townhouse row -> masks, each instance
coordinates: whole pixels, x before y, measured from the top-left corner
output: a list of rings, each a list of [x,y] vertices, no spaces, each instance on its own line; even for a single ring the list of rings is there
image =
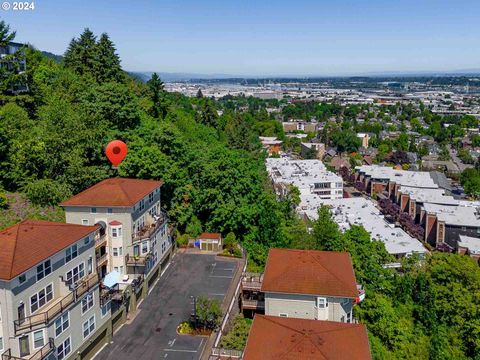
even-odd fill
[[[32,220],[25,220],[0,232],[0,352],[3,360],[38,359],[89,359],[111,338],[112,334],[126,319],[129,312],[134,312],[140,300],[145,296],[167,266],[172,255],[174,246],[173,229],[161,207],[160,196],[162,181],[114,178],[105,180],[60,204],[65,208],[66,223]]]

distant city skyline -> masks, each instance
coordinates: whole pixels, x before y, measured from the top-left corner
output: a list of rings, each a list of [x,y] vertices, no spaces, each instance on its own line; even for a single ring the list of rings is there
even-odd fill
[[[480,24],[478,20],[480,2],[471,0],[451,1],[438,0],[385,2],[380,0],[323,2],[319,1],[276,1],[270,4],[246,0],[241,2],[177,0],[132,2],[128,1],[102,2],[90,0],[65,2],[49,0],[37,0],[33,11],[0,11],[0,18],[10,24],[12,29],[17,31],[17,41],[30,43],[39,49],[62,55],[73,37],[77,37],[88,26],[97,36],[106,31],[115,44],[125,70],[143,72],[151,71],[180,73],[225,74],[237,76],[308,76],[363,75],[386,72],[404,73],[421,72],[443,72],[480,69]]]

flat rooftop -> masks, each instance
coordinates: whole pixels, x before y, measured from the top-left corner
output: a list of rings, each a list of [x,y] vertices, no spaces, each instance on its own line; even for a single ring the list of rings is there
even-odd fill
[[[342,189],[343,181],[341,177],[327,170],[324,164],[319,160],[293,160],[286,158],[268,158],[266,161],[266,168],[272,180],[276,183],[286,183],[296,185],[299,189],[304,188],[308,188],[316,183],[328,182],[342,184],[339,186],[334,186]]]
[[[426,188],[437,188],[439,187],[433,180],[429,172],[419,171],[415,171],[397,170],[390,167],[375,165],[365,165],[361,166],[357,166],[355,169],[374,179],[379,179],[393,181],[398,184],[411,187]]]
[[[459,240],[458,245],[467,248],[471,254],[479,254],[480,256],[480,238],[477,238],[463,235],[459,235]]]
[[[445,190],[440,188],[422,188],[406,186],[402,185],[398,190],[403,194],[408,194],[412,200],[422,203],[429,203],[449,205],[459,205],[459,201],[448,195],[445,195]]]
[[[447,206],[447,207],[437,204],[426,203],[423,205],[426,212],[436,214],[438,220],[444,222],[449,225],[457,226],[480,227],[480,214],[477,208],[468,206]]]
[[[353,225],[362,225],[371,235],[372,239],[379,240],[383,242],[387,251],[393,255],[400,256],[415,253],[426,253],[427,251],[419,240],[412,237],[403,230],[393,224],[388,223],[375,205],[373,201],[363,198],[344,198],[333,200],[321,200],[322,204],[330,207],[334,219],[343,231],[347,230]],[[317,209],[310,209],[302,212],[315,221],[318,217]]]

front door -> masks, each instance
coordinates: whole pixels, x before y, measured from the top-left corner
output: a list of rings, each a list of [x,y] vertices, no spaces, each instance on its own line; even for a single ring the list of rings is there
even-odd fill
[[[25,357],[29,355],[30,354],[29,341],[29,337],[27,336],[23,336],[19,338],[20,357]]]
[[[18,319],[21,324],[25,318],[25,305],[26,304],[22,303],[18,306],[17,314],[18,312]]]

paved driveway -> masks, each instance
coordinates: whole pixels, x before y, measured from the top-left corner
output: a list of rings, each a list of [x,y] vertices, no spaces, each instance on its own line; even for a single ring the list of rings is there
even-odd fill
[[[113,337],[113,343],[109,344],[96,356],[95,360],[115,360],[140,359],[144,360],[157,359],[199,359],[207,338],[181,335],[176,334],[176,328],[180,322],[188,319],[193,309],[191,296],[206,295],[217,298],[222,302],[234,275],[238,262],[215,259],[215,255],[209,255],[185,253],[178,253],[155,287],[139,307],[140,311],[132,323],[124,325]]]

